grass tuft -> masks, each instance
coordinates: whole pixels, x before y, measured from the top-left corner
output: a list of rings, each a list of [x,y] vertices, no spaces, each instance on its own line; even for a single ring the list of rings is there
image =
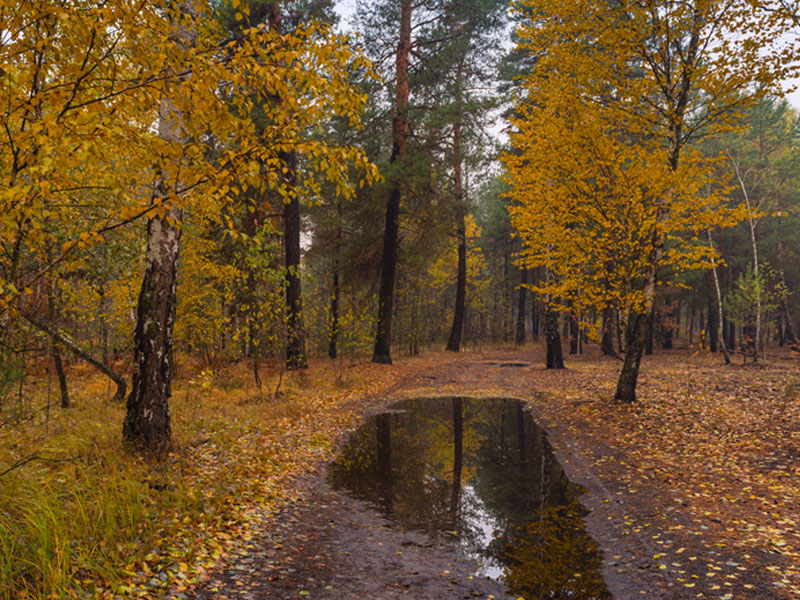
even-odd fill
[[[175,451],[159,462],[126,453],[120,439],[125,408],[108,402],[106,381],[79,367],[69,372],[73,409],[51,409],[49,419],[31,419],[0,430],[0,471],[36,456],[0,478],[0,600],[23,598],[99,598],[157,596],[167,591],[185,591],[200,580],[252,526],[254,511],[265,514],[284,500],[288,478],[332,452],[331,437],[354,421],[354,409],[338,410],[340,404],[355,393],[376,390],[392,382],[367,365],[355,368],[373,374],[343,386],[325,365],[305,373],[284,375],[282,394],[274,399],[251,384],[246,364],[215,373],[184,365],[170,401]],[[33,379],[26,391],[31,406],[44,403],[47,383]],[[274,389],[278,379],[265,378],[264,389]],[[330,427],[325,434],[318,429],[322,416]]]

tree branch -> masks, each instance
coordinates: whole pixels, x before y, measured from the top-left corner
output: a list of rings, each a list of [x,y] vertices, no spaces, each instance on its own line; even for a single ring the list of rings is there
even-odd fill
[[[10,467],[9,467],[0,473],[0,478],[30,462],[38,460],[38,461],[54,463],[71,462],[79,459],[83,457],[83,455],[79,455],[65,458],[54,458],[42,456],[38,454],[34,454],[14,462]]]
[[[126,392],[126,382],[122,377],[102,362],[93,357],[65,334],[46,324],[26,313],[22,313],[23,317],[36,328],[48,335],[54,340],[67,348],[77,356],[89,363],[115,382],[117,386],[117,390],[112,400],[120,403],[124,400]]]

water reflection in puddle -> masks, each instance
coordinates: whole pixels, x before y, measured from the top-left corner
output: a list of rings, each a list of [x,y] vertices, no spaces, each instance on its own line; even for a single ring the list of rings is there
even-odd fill
[[[393,405],[388,412],[375,416],[355,432],[330,470],[332,485],[378,505],[390,519],[405,529],[426,531],[434,536],[455,541],[463,553],[482,564],[480,574],[502,579],[514,593],[528,598],[611,599],[600,574],[600,557],[595,544],[584,530],[582,519],[584,511],[577,499],[583,489],[569,482],[553,455],[544,431],[538,427],[519,401],[498,399],[439,398],[407,400]]]

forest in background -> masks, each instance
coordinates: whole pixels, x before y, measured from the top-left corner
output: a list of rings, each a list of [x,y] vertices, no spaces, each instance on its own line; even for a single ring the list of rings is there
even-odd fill
[[[176,369],[196,369],[192,390],[231,366],[245,365],[253,383],[275,402],[285,372],[304,370],[311,359],[329,359],[341,375],[346,365],[367,360],[381,364],[431,348],[464,351],[500,345],[542,343],[549,368],[561,368],[588,343],[622,361],[617,400],[634,401],[640,357],[656,348],[703,347],[727,360],[769,361],[772,346],[799,346],[800,116],[781,96],[782,82],[797,73],[796,48],[788,33],[799,17],[789,3],[695,1],[679,7],[656,0],[632,8],[622,3],[608,20],[601,3],[479,0],[387,0],[360,4],[351,24],[340,24],[329,0],[73,3],[69,8],[43,0],[4,1],[0,20],[3,115],[0,155],[4,181],[0,219],[0,430],[5,437],[48,423],[52,412],[76,405],[89,365],[109,380],[107,390],[92,382],[95,395],[112,401],[127,447],[161,451],[172,447],[169,401]],[[46,456],[15,445],[0,471],[14,472]]]
[[[599,238],[582,237],[572,214],[527,224],[508,216],[550,204],[567,209],[570,186],[545,192],[525,182],[525,172],[554,177],[531,161],[513,135],[537,136],[520,125],[530,88],[556,99],[560,94],[541,83],[548,68],[524,38],[536,4],[478,1],[362,4],[352,22],[358,38],[337,37],[324,29],[338,20],[330,2],[264,2],[174,6],[196,22],[187,26],[155,6],[149,13],[122,2],[100,11],[90,3],[63,20],[43,3],[10,4],[4,31],[20,30],[4,44],[7,81],[3,162],[7,182],[2,223],[3,329],[0,392],[4,414],[12,420],[41,409],[26,399],[25,380],[50,364],[62,383],[62,404],[69,404],[64,364],[87,360],[114,379],[122,398],[135,358],[134,328],[142,321],[142,276],[154,269],[144,250],[154,222],[173,226],[181,245],[173,298],[162,299],[161,313],[163,348],[198,356],[212,369],[231,361],[251,360],[256,381],[264,360],[273,368],[303,368],[306,354],[391,361],[391,354],[417,354],[422,346],[453,349],[544,338],[551,313],[551,338],[560,333],[572,354],[592,339],[610,354],[624,354],[630,311],[639,309],[621,296],[642,287],[643,272],[612,273],[625,259],[591,253]],[[678,176],[706,186],[705,215],[728,215],[724,229],[690,211],[663,238],[671,248],[689,246],[689,263],[665,262],[648,308],[647,346],[698,343],[732,352],[767,344],[796,344],[794,326],[799,307],[797,259],[798,118],[794,109],[774,95],[792,65],[775,49],[776,64],[751,66],[751,81],[735,72],[702,114],[710,82],[692,81],[681,119],[693,135],[680,141],[703,169]],[[646,200],[642,211],[615,225],[647,238],[650,225]],[[536,229],[555,237],[556,221],[574,246],[569,258]],[[562,145],[589,147],[588,137],[608,135],[582,126],[583,141],[555,130]],[[543,144],[535,150],[545,163],[558,165],[565,148]],[[125,27],[143,27],[148,21],[161,53],[138,35],[126,37]],[[193,27],[192,41],[176,52],[172,27]],[[161,75],[202,56],[190,75]],[[169,131],[168,103],[187,131]],[[497,158],[503,154],[530,162],[524,167],[507,159],[505,178]],[[607,295],[591,288],[602,264]],[[232,82],[252,86],[255,96],[224,88]],[[625,193],[606,181],[604,191],[630,203]],[[580,49],[551,45],[553,59]],[[765,23],[774,13],[743,4]],[[581,276],[571,281],[554,266],[560,263]],[[186,107],[169,97],[186,85]],[[100,34],[99,25],[116,21],[120,30]],[[623,245],[624,234],[610,230],[610,245]],[[681,201],[691,206],[702,194],[693,189]],[[689,43],[691,31],[675,34],[678,43]],[[713,19],[734,21],[733,8]],[[546,246],[549,259],[528,249]],[[509,146],[499,131],[513,132]],[[722,61],[735,62],[733,47]],[[270,56],[279,67],[264,70]],[[334,69],[337,78],[313,69]],[[151,125],[160,114],[159,136]],[[656,153],[667,145],[656,136]],[[597,52],[587,64],[600,65]]]

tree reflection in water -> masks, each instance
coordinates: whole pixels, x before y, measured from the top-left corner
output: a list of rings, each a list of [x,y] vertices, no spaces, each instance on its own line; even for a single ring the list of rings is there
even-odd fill
[[[528,598],[611,599],[600,574],[601,562],[597,546],[583,529],[582,509],[577,500],[583,489],[569,482],[553,454],[544,431],[537,426],[520,401],[502,399],[438,398],[407,400],[394,405],[391,410],[372,418],[354,434],[330,470],[333,485],[379,506],[385,515],[405,529],[424,530],[435,536],[455,539],[463,553],[482,563],[481,574],[504,579],[512,591]]]

